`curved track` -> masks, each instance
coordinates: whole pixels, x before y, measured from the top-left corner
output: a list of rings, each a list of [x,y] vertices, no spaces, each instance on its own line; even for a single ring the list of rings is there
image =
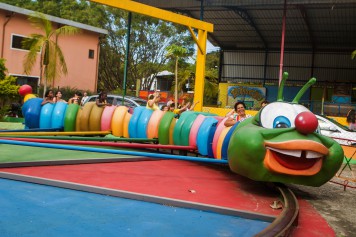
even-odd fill
[[[289,236],[290,233],[293,227],[297,225],[297,220],[299,213],[299,206],[298,201],[296,197],[292,191],[288,188],[281,184],[274,184],[274,187],[279,190],[281,194],[283,199],[282,201],[284,205],[282,213],[266,228],[255,236],[258,237],[264,237],[285,236]]]

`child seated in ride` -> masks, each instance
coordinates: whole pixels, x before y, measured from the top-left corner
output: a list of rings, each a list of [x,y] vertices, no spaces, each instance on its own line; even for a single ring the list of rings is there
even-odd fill
[[[350,130],[351,130],[355,131],[356,129],[356,111],[353,109],[352,109],[347,113],[347,117],[346,119],[349,126],[348,126]]]
[[[45,93],[45,97],[42,102],[41,105],[44,105],[48,103],[52,103],[52,104],[56,102],[53,100],[54,96],[53,90],[49,90]]]
[[[149,95],[147,103],[146,108],[154,110],[159,110],[158,102],[159,102],[161,98],[160,97],[160,93],[156,91],[154,94]]]
[[[111,104],[107,102],[107,93],[105,92],[101,92],[100,91],[99,96],[96,100],[96,104],[98,107],[107,106],[111,106]]]
[[[80,101],[80,97],[82,96],[81,92],[77,91],[78,92],[75,92],[74,96],[68,100],[68,103],[71,104],[81,104],[79,103]]]

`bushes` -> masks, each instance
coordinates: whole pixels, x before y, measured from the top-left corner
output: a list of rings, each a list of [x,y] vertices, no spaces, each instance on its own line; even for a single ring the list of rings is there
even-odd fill
[[[6,76],[7,69],[5,65],[6,60],[4,59],[0,59],[0,118],[4,117],[8,112],[11,107],[10,108],[11,103],[20,101],[20,97],[18,93],[19,86],[17,85],[16,84],[16,77],[12,76]]]

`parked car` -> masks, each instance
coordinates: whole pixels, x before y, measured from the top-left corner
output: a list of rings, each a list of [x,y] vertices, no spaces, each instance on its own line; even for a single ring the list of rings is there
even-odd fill
[[[356,145],[356,131],[352,131],[347,127],[341,124],[334,120],[322,115],[316,115],[317,119],[318,119],[320,132],[322,135],[330,137],[337,141],[339,144],[346,145]]]
[[[130,111],[131,114],[133,110],[133,109],[138,106],[146,106],[147,102],[146,100],[136,97],[129,96],[125,96],[124,99],[124,103],[122,103],[123,99],[123,96],[119,95],[114,95],[111,94],[107,95],[107,102],[113,105],[123,105],[129,107]],[[98,97],[97,93],[96,95],[92,95],[88,97],[84,104],[88,102],[95,102]]]

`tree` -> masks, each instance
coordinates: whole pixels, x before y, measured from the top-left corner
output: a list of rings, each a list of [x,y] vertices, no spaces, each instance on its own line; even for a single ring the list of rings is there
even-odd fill
[[[7,69],[5,65],[5,62],[6,60],[2,58],[0,60],[0,79],[4,79],[6,75]]]
[[[174,91],[175,97],[175,109],[177,109],[178,95],[178,65],[179,59],[183,59],[188,56],[188,51],[186,48],[174,44],[167,47],[167,56],[175,59],[175,93]]]
[[[220,65],[219,60],[219,53],[217,50],[216,52],[212,52],[207,54],[206,57],[206,66],[205,75],[204,92],[204,96],[205,98],[204,103],[208,105],[215,104],[216,104],[218,95],[218,77],[219,79],[218,70],[218,65]]]
[[[30,74],[31,71],[36,62],[37,57],[39,52],[41,52],[40,57],[40,81],[44,78],[43,83],[44,87],[43,96],[45,95],[47,87],[47,83],[54,81],[61,76],[62,73],[66,75],[68,71],[67,72],[67,68],[64,56],[61,49],[58,44],[58,38],[62,35],[72,35],[77,33],[80,31],[78,28],[71,26],[63,26],[57,29],[53,28],[51,23],[44,14],[37,12],[33,13],[35,14],[30,15],[29,19],[34,26],[42,30],[45,34],[31,34],[29,38],[24,39],[22,43],[24,48],[29,49],[29,52],[26,54],[24,62],[24,70],[27,75]]]
[[[189,82],[189,90],[194,90],[194,80],[195,76],[193,68],[193,65],[189,64],[188,65],[183,63],[184,62],[179,62],[179,67],[180,69],[178,73],[178,78],[180,78],[177,83],[177,86],[178,94],[183,93],[188,91],[187,85]],[[173,86],[175,87],[175,82]]]
[[[204,84],[204,102],[200,102],[206,105],[211,105],[217,103],[218,91],[218,78],[219,52],[217,51],[215,52],[211,52],[206,55],[206,66]],[[178,94],[187,90],[186,85],[189,81],[190,86],[189,90],[194,92],[195,82],[195,64],[190,64],[180,59],[179,66],[180,69],[178,73],[179,80],[177,84],[178,90]]]
[[[6,73],[7,69],[5,65],[5,59],[0,59],[0,106],[1,108],[5,106],[8,102],[15,101],[13,100],[18,101],[20,97],[19,96],[18,91],[19,87],[16,83],[16,77],[12,76],[6,76]]]
[[[16,6],[71,20],[108,30],[108,34],[100,40],[100,54],[98,74],[98,88],[110,91],[117,90],[123,87],[123,76],[125,53],[127,38],[127,11],[110,7],[100,4],[83,0],[57,0],[53,1],[37,0],[4,0],[2,1]],[[194,45],[193,40],[189,32],[185,26],[177,25],[138,14],[132,14],[130,54],[129,53],[128,67],[127,88],[131,88],[131,85],[136,85],[136,80],[146,78],[159,72],[167,69],[166,47],[173,44],[183,45],[192,55],[194,51]],[[145,80],[145,87],[150,88],[152,84],[153,80]]]
[[[191,36],[187,33],[190,33],[183,27],[177,26],[171,23],[136,14],[132,14],[130,42],[130,51],[128,57],[128,70],[127,87],[130,88],[130,85],[137,85],[135,80],[145,78],[142,87],[146,89],[151,87],[155,75],[166,68],[167,59],[166,54],[168,46],[178,42],[186,42],[185,46],[193,51]],[[117,9],[108,8],[108,13],[110,16],[108,19],[109,24],[105,26],[109,33],[103,41],[101,47],[99,71],[99,79],[100,86],[105,86],[110,89],[121,88],[125,53],[127,41],[127,12]]]

